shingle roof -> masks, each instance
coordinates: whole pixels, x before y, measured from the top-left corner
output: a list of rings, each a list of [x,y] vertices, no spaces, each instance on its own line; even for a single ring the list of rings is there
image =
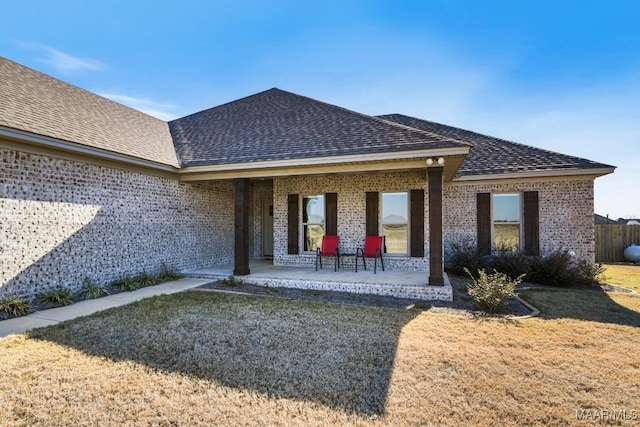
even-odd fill
[[[468,146],[445,136],[441,136],[393,123],[278,89],[274,88],[254,95],[169,122],[171,133],[182,166],[189,166],[291,159],[403,151],[435,148]]]
[[[0,56],[0,125],[10,128],[102,149],[172,166],[178,166],[178,162],[166,122],[150,116],[16,63]]]
[[[607,217],[598,214],[594,214],[594,224],[599,225],[613,224],[617,224],[618,222]]]
[[[431,132],[438,135],[463,142],[473,146],[458,171],[457,176],[497,174],[530,171],[547,171],[571,169],[612,168],[612,166],[577,157],[562,154],[497,138],[450,126],[399,114],[377,116],[382,119]]]

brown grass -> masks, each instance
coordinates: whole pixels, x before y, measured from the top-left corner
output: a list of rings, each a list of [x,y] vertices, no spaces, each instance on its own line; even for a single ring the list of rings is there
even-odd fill
[[[640,292],[640,265],[620,264],[605,264],[606,270],[605,274],[607,283],[620,285]]]
[[[543,310],[543,317],[519,321],[475,319],[447,314],[263,298],[194,293],[163,296],[0,341],[0,403],[4,425],[257,425],[576,425],[576,410],[598,409],[640,411],[640,358],[635,357],[640,341],[640,323],[640,296],[579,291],[535,291],[524,293]],[[592,310],[589,321],[582,318],[583,304]],[[607,312],[608,303],[625,309],[618,313]],[[585,298],[573,311],[568,300]]]

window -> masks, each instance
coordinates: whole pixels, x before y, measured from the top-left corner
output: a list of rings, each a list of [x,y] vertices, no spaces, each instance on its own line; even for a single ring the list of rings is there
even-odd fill
[[[303,196],[302,210],[303,216],[302,227],[303,225],[303,243],[304,251],[314,251],[321,246],[321,243],[325,228],[325,210],[324,195],[317,195],[315,196]]]
[[[493,238],[493,249],[499,251],[511,251],[518,252],[521,248],[521,223],[521,198],[520,194],[492,194],[492,216]]]
[[[394,193],[382,193],[382,216],[382,233],[385,237],[386,254],[399,254],[406,255],[408,252],[409,234],[408,221],[408,192],[396,192]]]

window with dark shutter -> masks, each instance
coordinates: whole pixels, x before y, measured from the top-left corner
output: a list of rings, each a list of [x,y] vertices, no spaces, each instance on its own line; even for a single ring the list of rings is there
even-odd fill
[[[298,255],[299,253],[299,194],[289,194],[288,197],[288,254]]]

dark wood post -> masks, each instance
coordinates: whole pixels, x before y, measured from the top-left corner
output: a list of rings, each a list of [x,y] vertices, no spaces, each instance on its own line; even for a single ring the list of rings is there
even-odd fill
[[[235,239],[234,266],[233,275],[246,275],[250,274],[249,263],[249,179],[244,178],[242,179],[237,179],[234,183],[235,215]]]
[[[443,224],[442,211],[443,189],[443,167],[433,167],[427,169],[428,181],[429,207],[429,264],[430,273],[428,285],[444,285],[443,270]]]

